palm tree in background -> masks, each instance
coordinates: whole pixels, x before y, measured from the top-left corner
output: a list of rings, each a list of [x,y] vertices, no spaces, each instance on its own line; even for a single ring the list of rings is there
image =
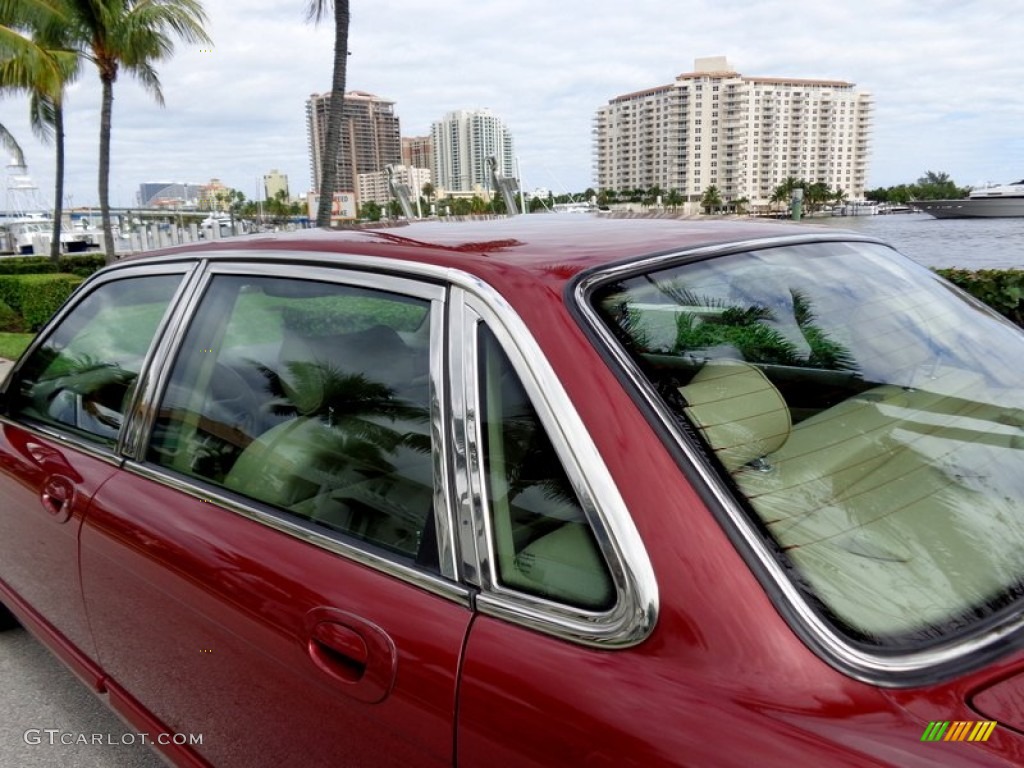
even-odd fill
[[[714,213],[722,206],[723,202],[721,198],[720,192],[716,185],[711,185],[704,190],[700,204],[708,214]]]
[[[30,123],[34,134],[44,143],[55,142],[55,181],[53,215],[53,226],[50,245],[50,257],[56,263],[60,257],[65,167],[64,98],[66,86],[79,75],[81,61],[80,54],[70,36],[66,20],[59,7],[38,3],[31,13],[27,14],[23,23],[39,51],[52,65],[35,80],[23,83],[30,96]],[[16,67],[16,60],[9,60],[0,65],[0,83],[17,78],[14,74],[9,75],[8,70]]]
[[[102,86],[98,186],[107,262],[114,260],[115,254],[110,212],[109,193],[111,126],[114,83],[122,69],[137,78],[162,107],[164,103],[160,82],[154,64],[169,57],[173,53],[174,37],[193,43],[211,43],[202,25],[206,19],[200,0],[43,0],[53,6],[62,8],[66,14],[70,38],[80,41],[86,57],[97,66]]]
[[[64,75],[77,57],[73,51],[49,49],[26,34],[39,29],[54,29],[61,19],[51,0],[0,0],[0,93],[14,91],[53,93],[61,89]],[[24,165],[24,157],[21,147],[9,130],[0,123],[0,144],[13,153],[16,164]]]
[[[334,192],[337,185],[338,159],[341,149],[343,102],[347,70],[349,16],[349,0],[308,0],[307,13],[308,20],[318,23],[327,15],[328,9],[333,9],[335,32],[332,84],[324,151],[321,160],[321,179],[319,193],[319,202],[316,223],[318,227],[330,227]]]

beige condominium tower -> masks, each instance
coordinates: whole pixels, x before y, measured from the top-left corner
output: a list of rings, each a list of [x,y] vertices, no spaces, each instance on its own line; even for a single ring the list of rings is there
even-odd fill
[[[744,76],[732,70],[724,56],[695,59],[694,71],[678,75],[673,83],[618,96],[597,111],[593,128],[596,183],[601,190],[675,190],[686,200],[697,201],[708,187],[714,185],[723,201],[746,200],[752,207],[767,206],[775,190],[789,177],[842,190],[849,200],[862,199],[867,176],[872,103],[870,94],[856,91],[853,83],[835,80]]]

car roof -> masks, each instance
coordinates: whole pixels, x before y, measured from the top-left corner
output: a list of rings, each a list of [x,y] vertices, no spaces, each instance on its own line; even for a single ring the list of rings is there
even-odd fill
[[[215,258],[261,257],[280,258],[282,252],[303,252],[323,256],[347,254],[373,256],[418,262],[464,271],[486,280],[516,270],[537,280],[563,282],[588,268],[644,256],[735,242],[826,233],[833,236],[836,230],[754,219],[698,220],[605,217],[586,214],[536,214],[500,219],[450,222],[443,220],[420,221],[405,225],[326,230],[316,229],[236,237],[128,257],[121,262],[149,262],[195,255],[200,252]]]

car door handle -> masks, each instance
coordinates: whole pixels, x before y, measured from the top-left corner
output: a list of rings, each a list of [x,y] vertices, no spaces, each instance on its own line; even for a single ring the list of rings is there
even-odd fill
[[[350,683],[357,683],[365,675],[369,654],[366,644],[356,631],[345,626],[331,622],[321,622],[315,626],[311,638],[310,651],[320,666],[328,668],[332,673]]]
[[[51,476],[44,482],[40,495],[40,499],[43,506],[58,522],[65,522],[70,518],[74,491],[74,487],[70,481],[60,476]]]
[[[316,667],[337,683],[346,694],[366,703],[377,703],[384,700],[391,692],[397,675],[397,654],[393,641],[381,628],[363,618],[335,609],[320,608],[310,612],[306,617],[307,637],[307,652]]]

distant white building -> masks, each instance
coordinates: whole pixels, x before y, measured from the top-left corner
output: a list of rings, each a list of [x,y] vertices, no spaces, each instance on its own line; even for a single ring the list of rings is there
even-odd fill
[[[675,189],[686,199],[698,201],[708,186],[715,185],[723,202],[745,198],[753,205],[766,205],[774,190],[788,177],[827,184],[830,189],[841,188],[851,200],[863,197],[868,168],[872,99],[869,93],[856,91],[852,82],[795,78],[745,77],[732,70],[725,57],[696,58],[694,71],[678,75],[673,83],[618,96],[596,112],[593,131],[596,180],[599,189],[621,191],[659,187],[666,193]]]
[[[470,191],[476,188],[491,189],[491,169],[487,163],[488,156],[496,157],[498,173],[506,177],[515,176],[513,139],[503,121],[487,109],[472,111],[456,111],[448,113],[443,119],[432,124],[431,133],[433,156],[434,186],[447,191]]]
[[[283,192],[286,200],[290,197],[288,181],[287,175],[280,173],[276,168],[263,175],[264,195],[266,199],[271,199],[277,196],[278,192]]]
[[[370,200],[384,206],[393,199],[388,183],[388,176],[386,171],[358,174],[358,199],[360,206]],[[395,183],[408,185],[411,192],[413,203],[421,195],[423,186],[428,183],[432,183],[432,172],[428,169],[403,165],[392,166]]]
[[[163,181],[165,182],[146,182],[141,184],[137,196],[137,203],[142,207],[165,207],[169,208],[196,207],[203,191],[203,185],[196,183]]]

